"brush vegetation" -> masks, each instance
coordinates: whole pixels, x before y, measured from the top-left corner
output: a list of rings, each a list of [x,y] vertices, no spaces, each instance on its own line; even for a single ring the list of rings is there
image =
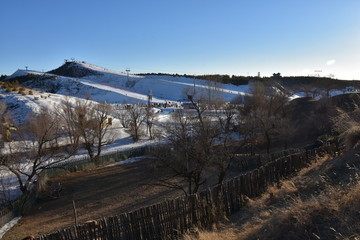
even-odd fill
[[[345,153],[337,157],[325,156],[301,171],[291,179],[284,180],[268,188],[266,192],[259,198],[249,199],[249,204],[238,213],[212,231],[195,231],[184,236],[183,240],[208,239],[222,239],[226,240],[239,239],[360,239],[360,149],[358,145],[360,128],[356,119],[358,115],[358,106],[354,110],[346,113],[341,110],[338,117],[334,118],[334,130],[341,131],[340,137]]]

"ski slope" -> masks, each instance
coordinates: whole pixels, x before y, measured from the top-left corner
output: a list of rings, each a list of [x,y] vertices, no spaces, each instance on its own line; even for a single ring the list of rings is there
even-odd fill
[[[217,84],[204,80],[185,77],[173,76],[155,75],[143,76],[121,73],[92,65],[84,62],[73,62],[68,64],[67,68],[71,71],[86,71],[94,73],[83,77],[75,77],[63,76],[31,70],[17,70],[10,78],[27,75],[27,74],[42,75],[52,77],[56,76],[56,80],[48,80],[53,83],[60,84],[61,88],[55,93],[83,98],[90,98],[96,101],[112,103],[130,103],[147,102],[149,92],[152,92],[152,102],[178,101],[187,98],[187,93],[195,91],[198,95],[203,94],[216,94],[227,101],[230,101],[239,96],[243,96],[249,93],[249,85],[236,86],[231,84]],[[47,91],[43,88],[38,88],[38,90]]]
[[[98,89],[107,91],[123,95],[124,96],[134,99],[142,101],[148,101],[148,95],[143,94],[128,90],[127,90],[123,88],[112,86],[107,84],[103,84],[92,82],[94,81],[87,80],[83,79],[85,80],[79,80],[82,84],[93,87]],[[152,102],[159,103],[165,103],[166,101],[162,99],[154,98],[153,96],[152,101]]]

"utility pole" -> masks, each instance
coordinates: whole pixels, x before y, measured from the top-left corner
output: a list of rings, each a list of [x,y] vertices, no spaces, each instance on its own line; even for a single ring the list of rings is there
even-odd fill
[[[148,95],[148,106],[150,109],[150,103],[152,100],[152,91],[150,88]]]

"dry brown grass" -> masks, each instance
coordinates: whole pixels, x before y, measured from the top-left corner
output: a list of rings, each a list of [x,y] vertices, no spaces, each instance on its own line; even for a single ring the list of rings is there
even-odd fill
[[[36,236],[53,232],[63,228],[72,227],[74,223],[73,200],[75,201],[77,212],[77,219],[80,225],[89,220],[96,220],[108,216],[112,216],[131,211],[163,201],[167,198],[172,199],[182,194],[181,193],[156,186],[151,185],[153,172],[152,167],[153,162],[150,159],[128,164],[70,173],[51,179],[54,182],[59,182],[63,185],[63,190],[60,197],[56,199],[49,199],[45,198],[37,202],[19,221],[12,229],[5,234],[1,240],[16,240],[21,239],[28,235],[34,235]]]
[[[187,235],[185,239],[222,239],[226,240],[239,239],[354,239],[360,239],[360,184],[359,171],[356,167],[352,167],[351,173],[343,170],[350,167],[346,160],[351,156],[347,155],[348,156],[333,160],[326,156],[321,159],[307,168],[300,171],[298,175],[291,179],[282,181],[280,185],[273,186],[269,187],[265,194],[256,199],[251,199],[248,206],[232,217],[232,223],[228,223],[228,226],[221,230],[213,232],[201,232],[191,238]],[[331,171],[336,175],[344,174],[334,185],[334,181],[329,181],[326,172]],[[354,151],[351,155],[353,161],[358,161]],[[333,169],[331,166],[337,166]]]
[[[183,240],[204,240],[221,239],[232,240],[236,240],[238,239],[238,235],[239,233],[237,228],[235,227],[227,226],[221,228],[217,230],[206,232],[200,232],[197,230],[193,231],[191,234],[187,234],[185,235]]]

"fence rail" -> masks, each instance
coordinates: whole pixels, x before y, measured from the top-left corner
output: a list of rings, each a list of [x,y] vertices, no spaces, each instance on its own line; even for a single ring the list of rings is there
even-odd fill
[[[124,150],[113,153],[100,156],[96,159],[90,159],[89,157],[85,157],[82,159],[75,159],[77,160],[63,162],[56,165],[50,169],[46,169],[46,175],[49,177],[53,177],[58,175],[64,172],[74,172],[96,167],[119,161],[124,160],[128,158],[140,156],[145,155],[149,147],[146,146]]]
[[[265,191],[266,187],[283,179],[292,175],[302,168],[310,164],[317,156],[326,153],[334,154],[336,150],[334,146],[325,146],[320,148],[305,152],[301,152],[275,159],[252,171],[229,180],[219,187],[219,185],[201,193],[166,201],[116,216],[101,219],[96,223],[89,223],[60,230],[54,233],[40,236],[35,239],[42,240],[84,240],[107,239],[111,240],[120,239],[132,240],[135,239],[172,239],[182,234],[193,227],[207,228],[227,216],[233,214],[246,205],[246,199],[249,197],[255,197],[260,195]]]

